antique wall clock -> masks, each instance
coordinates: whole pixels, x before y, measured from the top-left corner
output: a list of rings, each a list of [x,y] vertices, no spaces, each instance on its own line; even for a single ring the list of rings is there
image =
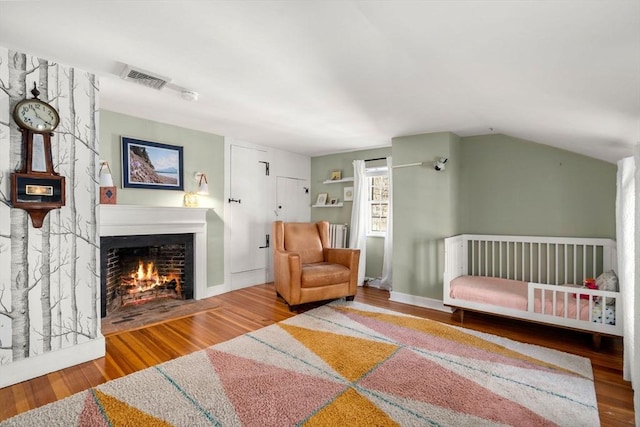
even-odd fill
[[[65,205],[65,178],[54,171],[52,162],[51,145],[51,137],[60,120],[58,113],[54,107],[49,104],[38,99],[40,93],[37,89],[34,81],[34,87],[31,92],[34,98],[22,100],[16,104],[13,113],[13,117],[22,134],[22,168],[11,174],[11,203],[14,208],[24,209],[30,215],[34,228],[41,228],[46,215],[49,211]]]

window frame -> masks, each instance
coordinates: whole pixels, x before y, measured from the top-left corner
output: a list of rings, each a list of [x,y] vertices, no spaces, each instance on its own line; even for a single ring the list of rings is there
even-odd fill
[[[383,202],[370,200],[369,198],[371,194],[372,182],[371,178],[377,176],[384,176],[388,175],[388,166],[381,166],[379,167],[365,168],[365,175],[367,179],[367,237],[386,237],[386,231],[375,231],[371,229],[372,223],[372,204],[374,203],[378,204],[382,203],[387,205],[387,213],[389,208],[390,200],[384,201]]]

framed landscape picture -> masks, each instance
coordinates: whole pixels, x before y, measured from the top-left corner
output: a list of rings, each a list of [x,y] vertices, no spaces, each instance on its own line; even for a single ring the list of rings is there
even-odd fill
[[[123,188],[135,188],[177,190],[183,191],[184,187],[183,174],[183,147],[147,141],[122,136],[122,162]]]

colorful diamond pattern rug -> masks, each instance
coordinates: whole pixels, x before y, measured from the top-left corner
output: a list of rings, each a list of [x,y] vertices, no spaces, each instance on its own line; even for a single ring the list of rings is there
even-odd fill
[[[321,426],[493,426],[497,425],[530,426],[589,426],[600,425],[590,361],[585,358],[353,302],[338,301],[243,336],[104,384],[5,421],[0,426],[201,426],[279,426],[298,425]]]

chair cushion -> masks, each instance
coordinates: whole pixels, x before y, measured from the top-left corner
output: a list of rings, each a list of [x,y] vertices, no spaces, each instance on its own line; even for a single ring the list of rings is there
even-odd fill
[[[323,248],[316,223],[284,223],[284,240],[285,250],[300,253],[301,264],[324,262]]]
[[[302,265],[301,287],[306,288],[323,286],[342,283],[350,281],[351,272],[349,268],[339,264],[333,264],[325,262],[319,262],[321,263],[305,264]]]

